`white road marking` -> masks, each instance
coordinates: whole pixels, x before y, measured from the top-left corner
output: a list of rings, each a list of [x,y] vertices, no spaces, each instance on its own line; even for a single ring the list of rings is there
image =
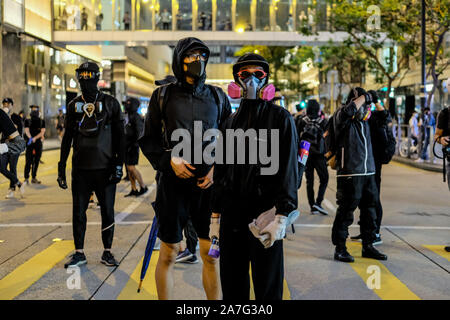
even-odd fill
[[[434,226],[393,226],[388,225],[384,226],[381,226],[381,228],[388,229],[407,229],[426,230],[450,230],[450,227]],[[294,224],[295,227],[306,227],[325,228],[331,228],[333,224]],[[350,225],[350,228],[360,228],[360,226],[356,224],[352,224],[354,225]]]

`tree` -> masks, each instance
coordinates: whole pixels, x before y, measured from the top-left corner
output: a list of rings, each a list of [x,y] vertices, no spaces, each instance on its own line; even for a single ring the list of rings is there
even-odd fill
[[[450,0],[426,0],[426,22],[427,44],[426,59],[429,63],[427,74],[427,77],[431,76],[433,80],[433,86],[431,91],[427,100],[427,107],[431,107],[431,98],[438,87],[442,98],[442,90],[439,84],[439,76],[441,76],[446,68],[450,66],[450,54],[444,51],[443,44],[446,35],[450,27],[450,17],[449,13],[450,9]]]
[[[389,97],[393,81],[400,77],[402,72],[407,72],[409,65],[409,57],[414,55],[417,50],[419,42],[420,26],[417,19],[420,15],[420,1],[416,0],[362,0],[357,3],[351,3],[346,0],[328,0],[333,7],[333,14],[329,19],[335,30],[347,32],[349,36],[343,44],[350,47],[354,46],[363,53],[369,70],[374,73],[376,82],[381,83],[387,82],[386,98]]]

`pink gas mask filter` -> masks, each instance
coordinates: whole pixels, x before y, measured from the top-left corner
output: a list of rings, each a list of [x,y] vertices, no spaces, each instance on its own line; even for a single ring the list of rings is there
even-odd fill
[[[260,99],[267,101],[270,101],[274,99],[275,95],[275,88],[273,84],[268,84],[263,87],[258,91],[258,95]],[[243,97],[243,90],[241,86],[234,82],[231,82],[228,86],[228,95],[233,99],[238,99],[242,97]]]

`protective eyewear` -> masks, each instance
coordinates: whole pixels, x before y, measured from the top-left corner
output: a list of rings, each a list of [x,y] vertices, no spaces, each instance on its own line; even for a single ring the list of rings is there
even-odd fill
[[[82,72],[78,72],[77,75],[78,79],[81,80],[81,79],[88,80],[96,78],[97,74],[95,72],[91,71],[80,71]]]
[[[186,58],[187,58],[191,61],[199,60],[206,61],[207,57],[208,57],[207,53],[203,52],[201,53],[188,53],[186,54]]]
[[[267,73],[262,70],[249,69],[245,69],[238,72],[237,74],[240,79],[245,79],[251,77],[249,76],[254,76],[259,79],[262,79],[266,77],[267,75]]]

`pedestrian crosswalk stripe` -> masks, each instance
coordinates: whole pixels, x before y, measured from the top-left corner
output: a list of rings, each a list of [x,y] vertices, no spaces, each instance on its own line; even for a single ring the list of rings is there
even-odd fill
[[[0,300],[9,300],[13,299],[25,291],[58,263],[67,256],[70,252],[74,250],[74,245],[73,241],[64,240],[66,241],[59,241],[54,243],[44,250],[37,254],[0,280]]]
[[[155,274],[156,266],[159,256],[159,251],[154,250],[152,254],[151,260],[150,260],[146,275],[144,279],[141,291],[137,294],[138,284],[139,286],[143,257],[140,261],[131,275],[127,283],[124,288],[121,292],[117,299],[120,300],[157,300],[158,298],[155,279]]]
[[[443,245],[424,245],[422,246],[432,251],[442,257],[450,261],[450,252],[445,251],[445,246]]]
[[[283,295],[282,299],[285,300],[291,300],[291,297],[290,292],[287,283],[286,279],[283,279]],[[250,300],[255,300],[255,296],[253,283],[251,273],[251,265],[249,270],[250,280]]]
[[[368,290],[372,290],[383,300],[420,300],[420,298],[415,294],[403,283],[388,270],[380,261],[372,259],[362,258],[361,255],[361,243],[349,242],[347,245],[349,253],[355,257],[355,263],[349,263],[354,270],[364,281],[367,286]],[[369,289],[368,283],[375,284],[377,275],[375,270],[379,270],[379,287],[374,286],[374,289]]]

